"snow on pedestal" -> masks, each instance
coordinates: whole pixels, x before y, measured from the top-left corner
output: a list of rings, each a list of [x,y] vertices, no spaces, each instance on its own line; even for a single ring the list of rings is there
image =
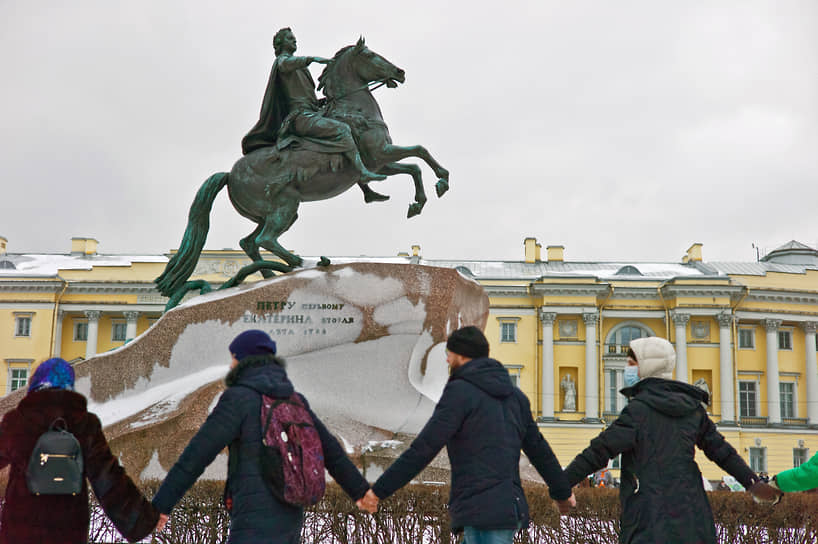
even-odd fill
[[[444,355],[447,335],[464,324],[484,328],[490,304],[481,286],[451,269],[380,263],[354,263],[311,269],[196,297],[167,313],[145,333],[123,347],[76,364],[77,390],[89,398],[89,410],[100,416],[113,451],[121,453],[121,461],[132,476],[157,477],[169,469],[213,407],[224,387],[223,379],[230,367],[229,343],[238,333],[250,329],[264,329],[277,343],[279,354],[287,360],[287,371],[297,390],[306,396],[314,410],[343,441],[348,449],[359,451],[371,441],[391,438],[391,433],[416,433],[431,414],[449,375]],[[17,403],[0,405],[1,413]],[[217,478],[224,468],[209,471]]]

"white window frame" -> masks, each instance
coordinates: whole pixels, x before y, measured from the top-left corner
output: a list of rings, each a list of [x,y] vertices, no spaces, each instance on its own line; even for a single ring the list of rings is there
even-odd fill
[[[524,365],[506,364],[508,365],[503,365],[508,372],[513,385],[519,389],[520,387],[521,371]]]
[[[619,414],[627,403],[627,398],[618,392],[624,387],[624,368],[626,365],[626,359],[605,360],[604,373],[603,412]],[[614,401],[611,396],[611,391],[615,391]]]
[[[780,328],[777,333],[778,351],[793,351],[793,330],[790,328]],[[782,334],[787,335],[784,337],[788,338],[788,346],[782,348]]]
[[[33,363],[33,359],[6,359],[7,373],[6,395],[16,390],[26,387],[31,375],[31,367]],[[12,378],[14,370],[25,370],[26,376],[22,382],[16,389],[12,389]]]
[[[792,419],[798,417],[797,398],[797,382],[785,380],[779,382],[780,413],[782,418]],[[783,390],[784,386],[792,386],[791,397],[791,415],[785,415]]]
[[[626,328],[634,328],[641,329],[644,334],[643,338],[656,336],[651,328],[638,321],[627,321],[617,324],[609,333],[605,340],[605,351],[604,355],[610,356],[615,354],[624,355],[629,347],[629,343],[622,344],[618,342],[621,331]],[[619,347],[613,351],[610,351],[610,346]]]
[[[87,342],[88,332],[88,328],[89,324],[88,320],[80,319],[75,319],[73,325],[72,338],[74,342]],[[79,338],[78,334],[80,326],[85,325],[85,338]]]
[[[112,320],[111,325],[111,342],[124,342],[127,338],[127,325],[126,321],[122,320]],[[123,327],[123,336],[121,339],[116,337],[115,332],[119,326]]]
[[[801,464],[806,463],[809,459],[809,449],[802,447],[793,448],[793,468],[798,468]],[[799,458],[795,457],[799,454]]]
[[[498,318],[499,324],[499,343],[517,343],[518,339],[518,326],[519,318],[512,318],[505,317],[501,318]],[[513,340],[509,340],[505,339],[506,326],[510,326],[513,331]]]
[[[14,312],[14,337],[19,338],[28,338],[32,337],[34,312]],[[28,322],[26,334],[20,334],[21,324],[25,319]]]
[[[739,327],[738,332],[739,338],[738,345],[739,349],[746,350],[755,350],[755,327]],[[741,340],[742,331],[750,334],[750,346],[743,346]]]
[[[756,473],[767,472],[767,447],[756,447],[754,446],[749,448],[748,463],[751,469]],[[755,456],[755,462],[753,461]],[[760,460],[760,467],[759,465]]]
[[[743,379],[740,377],[738,381],[738,388],[737,386],[739,401],[739,417],[761,417],[760,404],[760,382],[757,377],[752,379]],[[754,384],[754,395],[755,401],[753,404],[753,410],[756,415],[746,415],[742,414],[742,395],[741,386],[743,383]]]

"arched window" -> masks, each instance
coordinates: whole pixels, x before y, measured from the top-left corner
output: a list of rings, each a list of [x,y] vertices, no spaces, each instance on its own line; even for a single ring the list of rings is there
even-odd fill
[[[617,354],[626,354],[630,341],[639,338],[653,336],[653,333],[645,327],[638,324],[625,324],[614,329],[609,335],[605,343],[606,347],[606,353],[610,355]]]

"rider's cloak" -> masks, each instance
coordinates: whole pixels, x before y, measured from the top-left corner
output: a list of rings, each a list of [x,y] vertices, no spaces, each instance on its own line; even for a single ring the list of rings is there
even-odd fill
[[[273,63],[262,103],[258,123],[242,138],[242,151],[245,155],[258,148],[275,145],[278,139],[278,134],[281,127],[290,110],[287,98],[278,79],[278,67],[281,55]],[[307,72],[308,77],[312,77]]]

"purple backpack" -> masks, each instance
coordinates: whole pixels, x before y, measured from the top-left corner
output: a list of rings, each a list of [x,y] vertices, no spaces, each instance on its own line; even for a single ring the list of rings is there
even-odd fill
[[[261,416],[263,452],[261,458],[262,474],[271,484],[272,491],[280,500],[296,506],[307,507],[316,504],[324,495],[326,482],[323,449],[319,434],[312,418],[298,394],[294,393],[288,398],[276,398],[262,395]]]

